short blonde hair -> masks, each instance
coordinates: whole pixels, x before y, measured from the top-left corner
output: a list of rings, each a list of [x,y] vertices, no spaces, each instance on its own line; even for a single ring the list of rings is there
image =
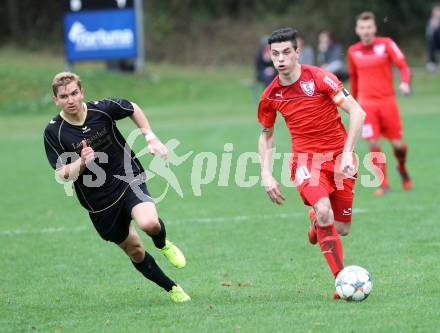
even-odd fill
[[[80,77],[76,74],[71,72],[60,72],[54,76],[52,83],[52,88],[54,96],[57,96],[58,88],[62,86],[66,86],[72,82],[76,82],[79,88],[82,89]]]
[[[373,12],[367,11],[360,13],[357,17],[356,21],[362,20],[361,21],[371,20],[375,21],[375,14]]]

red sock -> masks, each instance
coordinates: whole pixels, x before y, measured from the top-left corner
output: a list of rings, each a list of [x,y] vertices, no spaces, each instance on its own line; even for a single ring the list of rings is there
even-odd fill
[[[320,245],[321,250],[326,259],[330,269],[332,272],[335,278],[340,271],[344,268],[343,259],[343,252],[342,243],[338,234],[333,224],[326,226],[321,226],[317,224],[316,226],[317,236],[318,241]]]
[[[394,149],[394,154],[398,162],[398,170],[403,180],[409,180],[410,178],[406,169],[405,163],[406,161],[407,149],[407,145],[405,145],[400,149]]]
[[[389,186],[387,177],[386,162],[383,158],[373,157],[372,155],[371,159],[371,163],[382,171],[384,177],[382,182],[380,186],[384,188],[390,187]],[[373,153],[382,153],[382,151],[380,147],[372,147],[374,148],[370,148],[370,152]]]
[[[404,145],[403,148],[399,149],[394,149],[394,154],[398,162],[400,168],[404,169],[405,167],[406,158],[407,152],[407,145]]]

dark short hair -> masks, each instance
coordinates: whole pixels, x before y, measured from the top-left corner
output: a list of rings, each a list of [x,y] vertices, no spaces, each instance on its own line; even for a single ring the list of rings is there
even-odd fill
[[[296,39],[298,35],[298,31],[292,28],[288,27],[287,28],[283,28],[273,31],[271,35],[268,40],[268,44],[270,45],[273,43],[277,43],[282,42],[291,41],[294,49],[298,48],[297,47],[297,41]]]
[[[357,16],[356,21],[360,21],[359,20],[363,21],[367,20],[371,20],[375,21],[375,16],[373,12],[368,11],[364,11]]]

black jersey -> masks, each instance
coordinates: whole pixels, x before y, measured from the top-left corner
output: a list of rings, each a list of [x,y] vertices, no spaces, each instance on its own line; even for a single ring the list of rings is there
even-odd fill
[[[73,125],[67,122],[59,115],[53,118],[47,126],[44,133],[44,140],[47,157],[52,167],[57,169],[80,158],[80,153],[82,149],[82,140],[86,140],[87,144],[94,150],[97,155],[92,165],[88,165],[83,172],[74,183],[75,190],[81,205],[91,212],[99,212],[109,207],[118,201],[132,182],[143,182],[144,171],[140,163],[126,143],[125,139],[116,127],[116,121],[133,114],[133,106],[128,100],[109,98],[101,100],[88,102],[86,119],[82,125]]]

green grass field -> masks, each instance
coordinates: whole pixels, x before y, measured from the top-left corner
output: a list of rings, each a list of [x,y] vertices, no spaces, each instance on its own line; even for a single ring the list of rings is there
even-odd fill
[[[191,186],[192,157],[175,170],[185,196],[181,199],[172,189],[158,207],[160,214],[167,222],[169,237],[186,253],[188,265],[182,270],[173,269],[159,254],[148,237],[144,237],[144,243],[167,273],[178,281],[193,298],[192,302],[181,305],[172,303],[166,294],[135,271],[124,254],[115,246],[100,239],[75,197],[67,197],[56,180],[45,156],[42,137],[43,129],[56,110],[51,104],[50,83],[53,75],[64,68],[60,58],[42,54],[27,54],[0,48],[0,136],[2,144],[1,173],[1,217],[0,234],[1,254],[0,332],[434,332],[439,330],[440,269],[439,192],[439,103],[440,79],[438,75],[415,74],[414,95],[399,100],[405,125],[405,135],[409,145],[409,167],[415,186],[412,192],[403,192],[388,145],[384,145],[389,158],[392,192],[383,198],[373,198],[372,189],[357,186],[353,227],[350,235],[343,239],[346,264],[357,264],[369,269],[374,279],[373,293],[367,301],[357,304],[332,300],[333,280],[318,246],[309,246],[307,239],[307,212],[294,188],[282,188],[288,199],[283,207],[274,206],[268,199],[262,187],[240,188],[235,183],[232,171],[228,186],[217,186],[218,170],[213,183],[202,187],[202,196],[194,196]],[[221,156],[225,142],[234,144],[232,170],[240,152],[255,151],[259,130],[251,90],[243,82],[252,76],[251,70],[246,68],[199,69],[149,64],[144,78],[105,72],[101,65],[84,64],[77,67],[89,99],[120,95],[135,101],[144,108],[157,134],[164,140],[175,138],[181,142],[178,153],[209,151]],[[277,127],[277,151],[289,152],[290,141],[283,120],[279,117]],[[149,186],[153,194],[162,192],[165,183],[156,177]],[[127,134],[134,127],[128,119],[119,123],[122,131]],[[250,164],[247,175],[259,175],[258,166]],[[359,147],[361,157],[367,150],[362,142]],[[142,161],[146,167],[150,158],[144,155]],[[279,177],[279,164],[274,174]]]

